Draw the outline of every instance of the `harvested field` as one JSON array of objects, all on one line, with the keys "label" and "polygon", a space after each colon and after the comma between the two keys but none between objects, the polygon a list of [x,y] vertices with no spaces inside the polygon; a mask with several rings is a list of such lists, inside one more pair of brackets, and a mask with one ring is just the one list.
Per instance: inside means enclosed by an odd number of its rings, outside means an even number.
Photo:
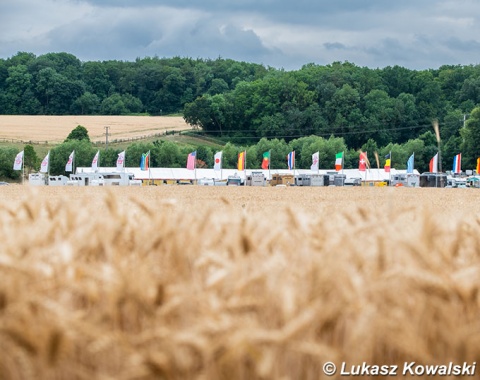
[{"label": "harvested field", "polygon": [[31,188],[23,185],[0,186],[0,351],[0,379],[323,379],[323,364],[330,361],[338,365],[400,365],[413,361],[422,365],[480,363],[480,210],[478,189],[334,188],[250,188],[171,186],[124,188]]},{"label": "harvested field", "polygon": [[178,131],[192,128],[184,121],[183,117],[177,116],[83,116],[79,115],[71,116],[44,116],[0,115],[0,140],[13,140],[43,142],[54,143],[63,142],[70,132],[79,125],[83,126],[88,130],[91,141],[105,141],[105,126],[109,126],[109,137],[111,140],[120,139],[128,139],[142,136],[146,136],[173,130]]}]

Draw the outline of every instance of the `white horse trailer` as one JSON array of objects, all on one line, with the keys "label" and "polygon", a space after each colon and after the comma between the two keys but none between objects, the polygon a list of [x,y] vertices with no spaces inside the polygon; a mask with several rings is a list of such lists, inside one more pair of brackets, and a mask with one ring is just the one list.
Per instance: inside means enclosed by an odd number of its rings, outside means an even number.
[{"label": "white horse trailer", "polygon": [[100,173],[96,172],[91,173],[83,172],[82,173],[70,174],[70,181],[72,185],[74,184],[80,186],[123,186],[138,185],[139,181],[134,179],[134,175],[132,173],[122,172],[104,172]]},{"label": "white horse trailer", "polygon": [[49,176],[48,179],[48,185],[51,186],[65,186],[69,180],[69,178],[65,176],[61,175],[57,176]]},{"label": "white horse trailer", "polygon": [[48,184],[48,179],[46,175],[42,173],[32,173],[30,174],[29,175],[29,185],[36,186],[44,186]]}]

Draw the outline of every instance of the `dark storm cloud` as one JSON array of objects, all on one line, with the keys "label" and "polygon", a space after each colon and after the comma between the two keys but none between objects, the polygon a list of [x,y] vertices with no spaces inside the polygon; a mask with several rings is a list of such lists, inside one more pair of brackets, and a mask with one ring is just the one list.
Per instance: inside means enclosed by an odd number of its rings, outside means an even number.
[{"label": "dark storm cloud", "polygon": [[112,59],[131,60],[144,56],[211,58],[220,57],[259,63],[284,69],[296,69],[307,63],[328,64],[334,61],[349,61],[361,66],[380,67],[397,64],[414,69],[434,68],[444,64],[474,64],[480,62],[479,35],[480,2],[473,0],[406,0],[393,2],[382,0],[299,0],[295,1],[277,0],[207,0],[201,1],[181,0],[44,0],[18,0],[7,3],[0,1],[0,58],[6,58],[20,51],[29,51],[38,55],[54,51],[68,51],[82,60],[101,60]]}]

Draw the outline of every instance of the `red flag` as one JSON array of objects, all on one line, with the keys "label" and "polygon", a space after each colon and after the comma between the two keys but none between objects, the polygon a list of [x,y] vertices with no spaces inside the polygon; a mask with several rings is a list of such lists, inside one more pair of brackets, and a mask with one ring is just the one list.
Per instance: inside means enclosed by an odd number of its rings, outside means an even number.
[{"label": "red flag", "polygon": [[429,167],[429,171],[432,173],[437,173],[438,171],[438,153],[430,160]]},{"label": "red flag", "polygon": [[367,154],[368,153],[360,151],[359,162],[359,171],[366,171],[367,166],[369,166],[368,161]]}]

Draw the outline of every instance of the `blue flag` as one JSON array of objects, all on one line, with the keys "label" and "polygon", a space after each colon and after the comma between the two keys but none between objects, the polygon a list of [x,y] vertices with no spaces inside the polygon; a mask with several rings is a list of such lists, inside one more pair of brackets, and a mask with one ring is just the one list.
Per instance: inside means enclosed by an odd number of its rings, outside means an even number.
[{"label": "blue flag", "polygon": [[414,154],[412,154],[408,160],[407,163],[407,173],[413,173],[414,167]]},{"label": "blue flag", "polygon": [[292,151],[287,155],[287,159],[288,169],[291,170],[295,168],[295,151]]}]

